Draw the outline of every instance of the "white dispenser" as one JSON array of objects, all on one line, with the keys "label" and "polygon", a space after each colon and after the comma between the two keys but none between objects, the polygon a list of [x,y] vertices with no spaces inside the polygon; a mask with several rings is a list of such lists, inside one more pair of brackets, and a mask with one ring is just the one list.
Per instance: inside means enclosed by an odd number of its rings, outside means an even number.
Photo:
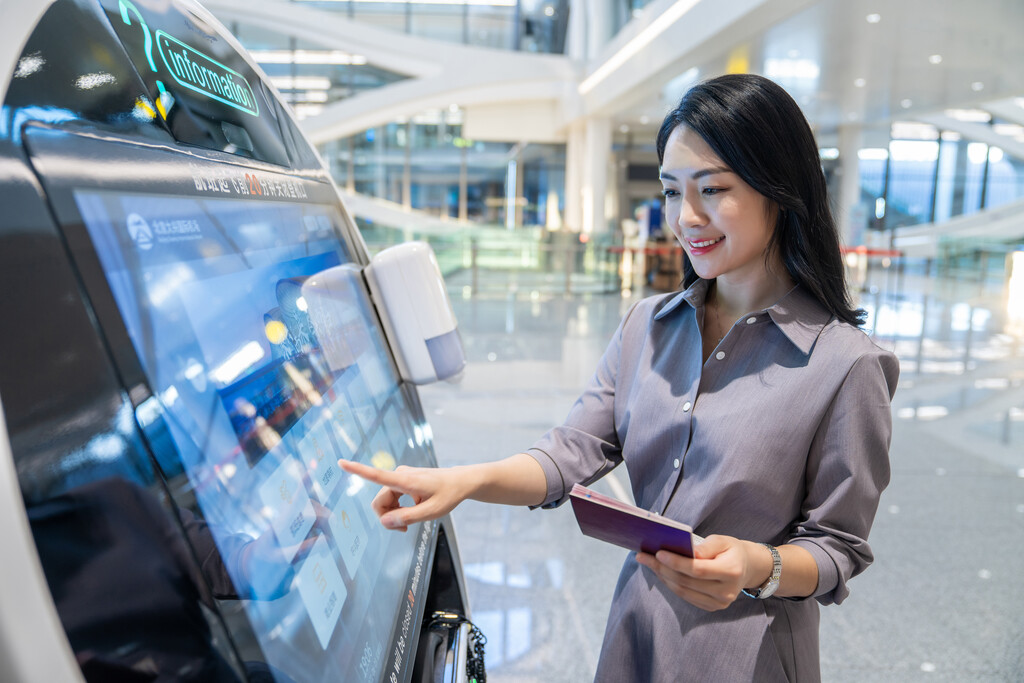
[{"label": "white dispenser", "polygon": [[401,378],[415,384],[424,384],[453,377],[460,373],[466,364],[465,356],[455,317],[435,255],[430,246],[423,242],[408,242],[385,249],[372,258],[364,273],[398,366]]}]

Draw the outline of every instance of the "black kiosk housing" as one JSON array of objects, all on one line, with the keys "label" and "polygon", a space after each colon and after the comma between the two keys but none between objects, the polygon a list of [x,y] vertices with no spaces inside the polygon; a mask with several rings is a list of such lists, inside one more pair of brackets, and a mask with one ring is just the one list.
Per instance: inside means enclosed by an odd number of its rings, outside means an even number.
[{"label": "black kiosk housing", "polygon": [[[184,0],[61,0],[38,8],[5,11],[4,37],[21,48],[5,79],[0,130],[0,539],[5,548],[0,577],[0,680],[193,681],[434,681],[432,667],[414,664],[425,621],[436,609],[468,614],[460,562],[449,518],[414,526],[405,534],[384,531],[368,506],[377,487],[343,473],[335,463],[341,456],[382,467],[436,465],[430,432],[414,388],[401,380],[363,276],[367,250],[321,162],[246,52],[207,11]],[[463,680],[464,673],[449,665],[445,680]],[[323,272],[333,273],[330,289],[318,285]]]}]

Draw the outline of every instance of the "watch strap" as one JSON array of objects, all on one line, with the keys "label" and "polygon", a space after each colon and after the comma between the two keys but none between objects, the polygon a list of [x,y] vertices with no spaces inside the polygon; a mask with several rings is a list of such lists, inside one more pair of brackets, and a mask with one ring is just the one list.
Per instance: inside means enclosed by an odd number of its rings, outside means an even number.
[{"label": "watch strap", "polygon": [[768,544],[762,543],[762,545],[768,549],[772,555],[773,563],[772,572],[766,581],[758,588],[752,590],[742,589],[742,593],[751,598],[760,599],[766,599],[775,593],[778,588],[781,576],[782,564],[781,556],[777,549],[773,546]]}]

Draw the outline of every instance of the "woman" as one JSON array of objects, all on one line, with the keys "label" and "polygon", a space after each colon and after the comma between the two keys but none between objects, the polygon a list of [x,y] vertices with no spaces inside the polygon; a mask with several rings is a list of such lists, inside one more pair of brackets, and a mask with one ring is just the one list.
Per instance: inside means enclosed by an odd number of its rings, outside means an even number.
[{"label": "woman", "polygon": [[[890,404],[898,376],[898,361],[859,330],[862,313],[849,305],[836,230],[812,132],[797,105],[781,87],[757,75],[729,75],[696,85],[666,118],[657,138],[668,224],[686,251],[684,292],[642,299],[624,317],[592,380],[565,420],[525,453],[494,463],[449,469],[382,472],[350,462],[344,468],[385,486],[373,504],[385,527],[396,528],[445,514],[465,499],[549,507],[564,502],[574,482],[591,483],[624,460],[637,505],[689,524],[706,539],[690,559],[664,551],[628,555],[614,595],[596,678],[600,681],[819,680],[818,605],[843,601],[849,580],[873,560],[866,538],[889,474]],[[399,507],[400,494],[410,493],[416,505]]]}]

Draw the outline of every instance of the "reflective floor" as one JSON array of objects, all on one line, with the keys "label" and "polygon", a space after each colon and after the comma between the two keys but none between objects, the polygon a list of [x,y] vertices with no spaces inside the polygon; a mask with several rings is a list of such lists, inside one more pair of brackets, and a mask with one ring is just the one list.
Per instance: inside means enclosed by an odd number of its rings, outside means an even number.
[{"label": "reflective floor", "polygon": [[[877,556],[874,566],[851,583],[852,594],[843,605],[822,608],[822,672],[824,681],[1022,681],[1024,672],[1024,320],[1010,316],[1018,307],[1002,279],[992,276],[983,282],[920,274],[898,277],[888,271],[871,274],[860,297],[877,342],[901,357],[902,376],[893,406],[892,484],[884,494],[870,540]],[[470,363],[461,383],[423,387],[420,391],[442,465],[480,462],[519,452],[563,418],[591,373],[626,308],[647,290],[613,294],[566,294],[538,283],[521,282],[505,296],[472,295],[456,280],[449,283]],[[552,511],[534,511],[468,502],[454,513],[474,619],[487,635],[488,680],[494,683],[591,680],[595,669],[611,595],[625,551],[581,535],[568,506]],[[606,494],[629,497],[625,470],[616,470],[594,486]]]}]

